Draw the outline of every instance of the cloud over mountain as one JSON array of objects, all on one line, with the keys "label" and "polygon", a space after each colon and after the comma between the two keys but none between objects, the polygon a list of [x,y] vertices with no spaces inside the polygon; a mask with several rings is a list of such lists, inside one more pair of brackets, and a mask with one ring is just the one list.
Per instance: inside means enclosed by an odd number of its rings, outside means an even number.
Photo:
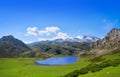
[{"label": "cloud over mountain", "polygon": [[58,32],[56,36],[52,38],[53,40],[56,39],[66,39],[70,37],[70,35],[69,37],[67,33],[59,32]]},{"label": "cloud over mountain", "polygon": [[59,30],[60,32],[60,28],[59,28],[55,26],[50,26],[52,27],[46,27],[46,28],[42,30],[38,30],[38,28],[36,27],[28,27],[27,29],[27,33],[24,35],[30,36],[34,36],[43,35],[47,35],[56,34]]},{"label": "cloud over mountain", "polygon": [[60,28],[56,26],[48,26],[50,27],[46,27],[43,29],[39,29],[36,27],[29,27],[28,26],[26,35],[28,36],[32,36],[36,38],[37,40],[35,41],[41,41],[52,40],[50,41],[54,40],[59,39],[73,41],[77,41],[75,40],[79,41],[83,41],[87,40],[87,41],[91,40],[95,41],[93,40],[99,40],[97,39],[92,38],[94,37],[88,36],[79,36],[81,35],[77,36],[72,37],[74,36],[70,36],[66,33],[60,30]]},{"label": "cloud over mountain", "polygon": [[37,36],[39,33],[39,31],[37,27],[28,27],[27,29],[27,33],[24,35],[29,36]]},{"label": "cloud over mountain", "polygon": [[[29,27],[27,28],[27,33],[25,34],[26,36],[37,36],[41,38],[38,38],[39,41],[43,40],[66,39],[66,38],[69,38],[68,34],[61,31],[59,27],[56,26],[49,26],[49,27],[45,27],[44,29],[40,29],[40,30],[37,27]],[[51,37],[51,38],[48,38],[48,37]],[[43,37],[44,36],[44,37]],[[46,37],[47,37],[47,38]]]},{"label": "cloud over mountain", "polygon": [[60,32],[60,28],[59,28],[55,26],[50,26],[52,27],[47,27],[43,30],[39,30],[39,34],[41,35],[46,34],[44,35],[49,35],[57,33],[59,30]]}]

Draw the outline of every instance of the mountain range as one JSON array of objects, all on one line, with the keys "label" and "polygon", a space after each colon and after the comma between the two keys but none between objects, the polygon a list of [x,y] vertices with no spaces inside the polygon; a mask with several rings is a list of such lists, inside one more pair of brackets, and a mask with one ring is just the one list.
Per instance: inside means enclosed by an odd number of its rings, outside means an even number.
[{"label": "mountain range", "polygon": [[34,42],[29,44],[26,44],[20,40],[17,39],[13,36],[12,35],[4,36],[0,39],[0,57],[44,57],[42,58],[50,57],[56,55],[76,55],[83,54],[87,53],[100,55],[101,54],[106,54],[115,52],[116,50],[120,50],[120,29],[114,28],[102,39],[100,39],[96,37],[88,36],[79,36],[75,38],[60,39],[50,40]]},{"label": "mountain range", "polygon": [[94,41],[101,40],[99,38],[90,36],[79,36],[75,38],[60,39],[56,39],[52,40],[41,41],[35,42],[28,44],[29,47],[35,51],[39,51],[44,52],[51,54],[58,55],[74,55],[78,54],[82,52],[85,52],[90,50],[90,46],[89,46],[91,42],[96,42]]},{"label": "mountain range", "polygon": [[85,43],[83,42],[89,43],[94,42],[98,40],[100,40],[100,38],[91,36],[79,36],[75,37],[71,37],[73,38],[69,37],[71,38],[61,39],[56,39],[52,40],[40,41],[35,42],[27,44],[30,46],[32,46],[38,44],[59,44],[63,42],[74,42]]}]

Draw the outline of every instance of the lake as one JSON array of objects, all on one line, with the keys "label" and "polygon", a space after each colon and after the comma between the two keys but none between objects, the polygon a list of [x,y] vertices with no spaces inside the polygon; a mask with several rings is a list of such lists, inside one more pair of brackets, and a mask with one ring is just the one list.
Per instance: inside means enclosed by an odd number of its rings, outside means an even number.
[{"label": "lake", "polygon": [[66,56],[68,57],[63,57],[57,58],[59,57],[48,58],[44,60],[39,60],[35,61],[35,64],[40,65],[48,66],[57,65],[69,64],[73,63],[77,61],[78,57],[74,56]]}]

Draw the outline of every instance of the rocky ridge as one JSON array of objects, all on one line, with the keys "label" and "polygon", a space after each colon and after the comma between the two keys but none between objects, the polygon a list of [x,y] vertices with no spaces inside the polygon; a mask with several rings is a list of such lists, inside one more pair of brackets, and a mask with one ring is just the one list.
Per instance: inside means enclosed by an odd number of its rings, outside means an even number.
[{"label": "rocky ridge", "polygon": [[25,44],[20,40],[19,40],[15,38],[11,35],[7,35],[9,36],[3,36],[0,40],[0,57],[17,57],[24,53],[25,52],[30,53],[31,49]]},{"label": "rocky ridge", "polygon": [[109,53],[115,50],[120,48],[120,29],[114,28],[101,40],[99,40],[95,42],[91,43],[90,48],[91,46],[91,52],[95,54],[104,54]]}]

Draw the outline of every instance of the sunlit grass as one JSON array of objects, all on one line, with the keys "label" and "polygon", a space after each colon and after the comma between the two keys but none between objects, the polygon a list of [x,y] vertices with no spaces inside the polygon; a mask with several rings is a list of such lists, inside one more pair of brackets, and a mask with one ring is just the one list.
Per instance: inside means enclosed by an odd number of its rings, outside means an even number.
[{"label": "sunlit grass", "polygon": [[55,77],[62,76],[68,73],[77,69],[79,69],[83,67],[84,67],[90,63],[87,61],[86,62],[87,58],[82,58],[80,59],[76,62],[72,64],[69,64],[57,66],[39,66],[34,64],[34,61],[37,59],[33,58],[17,58],[19,59],[13,58],[8,58],[10,59],[6,58],[2,58],[1,60],[0,58],[0,76],[3,77]]},{"label": "sunlit grass", "polygon": [[[42,66],[36,65],[33,63],[37,60],[42,60],[38,58],[0,58],[0,77],[56,77],[63,76],[75,70],[79,70],[84,67],[85,67],[93,62],[89,61],[95,56],[91,55],[89,56],[83,57],[78,59],[78,61],[72,64],[69,64],[57,66]],[[120,65],[119,66],[113,67],[112,66],[108,67],[105,68],[97,72],[91,73],[93,72],[86,73],[88,74],[81,75],[78,77],[103,77],[101,76],[108,77],[119,77]],[[101,56],[103,59],[103,61],[99,62],[98,60],[98,63],[100,63],[106,60],[109,60],[120,59],[120,54],[115,54],[111,55]]]}]

